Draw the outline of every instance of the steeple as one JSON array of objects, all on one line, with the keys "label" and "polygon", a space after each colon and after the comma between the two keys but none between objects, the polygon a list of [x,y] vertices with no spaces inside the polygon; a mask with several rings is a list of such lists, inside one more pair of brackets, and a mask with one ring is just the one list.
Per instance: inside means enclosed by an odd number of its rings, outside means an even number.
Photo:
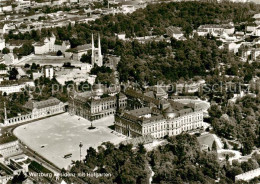
[{"label": "steeple", "polygon": [[8,119],[7,118],[6,103],[4,101],[4,120]]},{"label": "steeple", "polygon": [[98,55],[100,58],[102,54],[101,53],[101,46],[100,39],[100,35],[98,33]]},{"label": "steeple", "polygon": [[94,67],[94,64],[97,64],[100,68],[103,64],[103,58],[101,50],[101,45],[100,36],[98,33],[98,48],[95,48],[94,42],[94,38],[92,33],[92,55],[91,59],[92,67]]},{"label": "steeple", "polygon": [[93,67],[95,62],[94,59],[95,61],[94,57],[95,59],[94,55],[95,51],[93,50],[95,50],[94,41],[93,32],[92,35],[92,53],[91,58],[92,56],[91,61],[92,61],[92,65]]}]

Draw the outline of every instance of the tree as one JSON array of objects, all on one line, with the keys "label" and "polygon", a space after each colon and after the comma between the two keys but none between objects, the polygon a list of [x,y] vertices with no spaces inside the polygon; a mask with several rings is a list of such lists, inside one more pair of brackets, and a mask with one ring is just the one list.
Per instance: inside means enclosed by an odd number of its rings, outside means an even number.
[{"label": "tree", "polygon": [[0,70],[5,70],[7,66],[4,64],[0,64]]},{"label": "tree", "polygon": [[36,70],[40,67],[38,63],[37,65],[34,63],[32,63],[31,68],[31,70]]},{"label": "tree", "polygon": [[59,50],[56,55],[58,56],[62,56],[62,52]]},{"label": "tree", "polygon": [[224,149],[228,149],[228,146],[226,140],[224,143]]},{"label": "tree", "polygon": [[29,55],[34,52],[34,48],[31,43],[24,43],[21,48],[15,48],[13,52],[19,56],[22,57],[20,56],[25,56]]},{"label": "tree", "polygon": [[19,172],[21,173],[19,175],[15,175],[13,179],[12,178],[12,183],[18,184],[22,184],[22,183],[26,178],[23,172]]},{"label": "tree", "polygon": [[30,64],[27,63],[23,66],[26,68],[30,68]]},{"label": "tree", "polygon": [[211,118],[220,118],[222,115],[223,114],[221,108],[218,106],[220,105],[215,104],[211,105],[211,106],[208,111]]},{"label": "tree", "polygon": [[214,139],[212,146],[212,150],[211,148],[212,151],[217,151],[217,147],[216,142]]},{"label": "tree", "polygon": [[141,144],[138,144],[138,153],[143,154],[147,153],[146,152],[146,150],[143,144],[139,143]]},{"label": "tree", "polygon": [[91,64],[91,54],[83,54],[80,60],[80,61],[84,63],[88,63]]},{"label": "tree", "polygon": [[2,51],[3,54],[7,54],[11,52],[10,51],[9,49],[5,47]]},{"label": "tree", "polygon": [[19,74],[16,68],[12,68],[9,72],[9,80],[16,80],[17,78],[18,73]]}]

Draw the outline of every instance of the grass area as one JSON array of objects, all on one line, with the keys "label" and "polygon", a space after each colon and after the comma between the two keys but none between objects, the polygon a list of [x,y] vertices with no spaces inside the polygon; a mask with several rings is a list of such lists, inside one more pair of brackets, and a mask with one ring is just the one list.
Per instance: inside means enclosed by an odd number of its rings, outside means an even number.
[{"label": "grass area", "polygon": [[0,173],[1,171],[4,172],[9,175],[13,174],[13,172],[11,170],[1,163],[0,164]]},{"label": "grass area", "polygon": [[37,172],[38,173],[51,173],[53,176],[53,172],[52,172],[46,168],[42,166],[42,165],[35,161],[32,161],[30,165],[29,164],[29,168]]},{"label": "grass area", "polygon": [[11,135],[8,136],[4,135],[6,136],[1,136],[0,139],[0,144],[3,144],[17,140],[17,138],[15,136]]},{"label": "grass area", "polygon": [[221,157],[226,158],[227,154],[229,157],[230,158],[231,158],[235,156],[235,154],[231,152],[225,151],[227,152],[223,152],[218,155]]}]

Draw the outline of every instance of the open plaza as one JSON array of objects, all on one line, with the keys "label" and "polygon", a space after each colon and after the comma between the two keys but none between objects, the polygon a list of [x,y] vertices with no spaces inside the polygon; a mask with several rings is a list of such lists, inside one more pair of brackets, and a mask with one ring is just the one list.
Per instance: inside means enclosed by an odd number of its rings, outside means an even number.
[{"label": "open plaza", "polygon": [[[67,113],[63,114],[41,120],[28,124],[17,127],[14,131],[14,134],[24,143],[29,147],[53,163],[60,168],[67,168],[72,162],[72,160],[80,160],[80,150],[79,145],[81,141],[83,145],[81,150],[82,154],[82,160],[86,154],[86,150],[90,147],[96,148],[104,142],[110,141],[116,145],[127,138],[114,132],[108,126],[113,125],[114,121],[114,116],[110,116],[99,120],[93,121],[92,123],[96,128],[92,130],[87,129],[91,126],[91,122],[87,120],[77,116],[72,116]],[[65,155],[72,155],[67,158],[64,158]]]}]

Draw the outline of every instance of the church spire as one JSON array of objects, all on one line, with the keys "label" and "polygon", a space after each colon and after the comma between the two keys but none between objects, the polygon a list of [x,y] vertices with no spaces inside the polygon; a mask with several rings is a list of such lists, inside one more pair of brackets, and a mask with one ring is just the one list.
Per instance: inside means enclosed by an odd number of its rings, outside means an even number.
[{"label": "church spire", "polygon": [[7,118],[6,103],[4,101],[4,120],[8,119]]},{"label": "church spire", "polygon": [[94,37],[92,32],[92,55],[94,55],[94,47],[95,49],[94,42]]},{"label": "church spire", "polygon": [[93,67],[95,62],[94,60],[95,56],[94,55],[95,46],[94,45],[94,41],[93,32],[92,35],[92,49],[91,62]]},{"label": "church spire", "polygon": [[98,34],[98,55],[100,58],[102,54],[101,53],[101,47],[100,38],[100,34]]}]

